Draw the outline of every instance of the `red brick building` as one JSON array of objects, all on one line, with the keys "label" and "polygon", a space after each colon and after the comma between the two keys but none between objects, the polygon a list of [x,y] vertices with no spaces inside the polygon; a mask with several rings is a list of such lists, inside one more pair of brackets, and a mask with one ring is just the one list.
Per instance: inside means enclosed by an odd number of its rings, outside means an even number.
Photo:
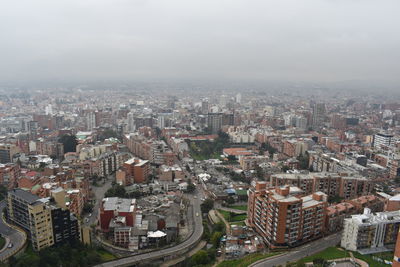
[{"label": "red brick building", "polygon": [[109,198],[104,198],[101,203],[99,209],[99,221],[101,230],[105,232],[109,231],[110,222],[114,219],[118,217],[124,217],[125,226],[133,227],[135,223],[136,213],[137,207],[135,199],[126,199],[115,197],[111,197]]},{"label": "red brick building", "polygon": [[248,190],[248,224],[256,230],[262,237],[265,243],[271,248],[286,247],[293,247],[314,239],[320,237],[325,231],[325,225],[324,221],[326,212],[327,200],[327,195],[321,192],[317,192],[307,196],[300,196],[304,192],[296,187],[282,186],[284,187],[267,188],[266,182],[258,182]]}]

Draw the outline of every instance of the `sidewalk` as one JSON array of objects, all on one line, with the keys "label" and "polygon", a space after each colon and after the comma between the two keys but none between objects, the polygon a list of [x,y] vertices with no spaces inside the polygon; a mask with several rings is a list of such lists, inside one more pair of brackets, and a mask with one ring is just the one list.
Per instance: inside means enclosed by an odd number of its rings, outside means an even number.
[{"label": "sidewalk", "polygon": [[230,225],[225,219],[221,213],[217,210],[215,210],[216,215],[223,221],[226,227],[226,233],[229,234],[231,233],[231,230]]}]

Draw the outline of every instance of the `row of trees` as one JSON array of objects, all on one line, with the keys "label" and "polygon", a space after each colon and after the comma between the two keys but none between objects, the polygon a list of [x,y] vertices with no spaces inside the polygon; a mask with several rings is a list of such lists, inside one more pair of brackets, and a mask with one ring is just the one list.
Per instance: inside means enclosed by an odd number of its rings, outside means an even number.
[{"label": "row of trees", "polygon": [[40,251],[41,252],[34,252],[31,247],[28,247],[27,251],[17,258],[11,257],[9,262],[9,266],[22,267],[30,266],[31,267],[51,267],[55,266],[72,267],[82,267],[91,266],[102,262],[101,254],[106,253],[102,248],[86,246],[77,241],[72,244],[65,244],[59,247],[50,247]]}]

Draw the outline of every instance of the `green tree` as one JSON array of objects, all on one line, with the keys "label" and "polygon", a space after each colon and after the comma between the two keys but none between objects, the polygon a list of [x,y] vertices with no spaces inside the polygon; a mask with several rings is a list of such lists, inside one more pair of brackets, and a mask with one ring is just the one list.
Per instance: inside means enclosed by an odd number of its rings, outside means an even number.
[{"label": "green tree", "polygon": [[189,181],[187,189],[187,192],[191,193],[195,191],[196,187],[192,182],[190,179]]},{"label": "green tree", "polygon": [[116,184],[111,187],[111,188],[106,191],[105,196],[106,197],[118,197],[123,198],[127,197],[126,191],[123,185]]},{"label": "green tree", "polygon": [[198,265],[207,264],[209,261],[209,259],[207,251],[203,250],[200,250],[191,257],[191,265]]},{"label": "green tree", "polygon": [[118,138],[118,133],[111,129],[107,129],[103,131],[99,136],[99,140],[104,141],[105,139],[114,138]]},{"label": "green tree", "polygon": [[59,142],[63,144],[64,152],[65,153],[72,152],[76,152],[76,147],[78,143],[75,135],[63,135],[59,140]]},{"label": "green tree", "polygon": [[297,160],[299,160],[299,168],[303,170],[305,170],[309,168],[309,155],[306,151],[304,155],[297,156]]},{"label": "green tree", "polygon": [[214,204],[214,200],[213,200],[209,198],[207,198],[201,205],[201,209],[202,213],[208,213],[212,208],[213,210]]},{"label": "green tree", "polygon": [[220,240],[223,235],[222,232],[214,232],[212,235],[210,240],[214,247],[215,248],[217,248],[219,246]]},{"label": "green tree", "polygon": [[229,205],[231,205],[235,203],[235,199],[231,196],[229,196],[226,201]]}]

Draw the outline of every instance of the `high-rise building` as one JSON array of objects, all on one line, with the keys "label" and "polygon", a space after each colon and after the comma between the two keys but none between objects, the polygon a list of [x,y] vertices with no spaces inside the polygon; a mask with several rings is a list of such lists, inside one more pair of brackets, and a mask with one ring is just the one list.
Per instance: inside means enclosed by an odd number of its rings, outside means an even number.
[{"label": "high-rise building", "polygon": [[225,112],[222,116],[222,126],[229,125],[234,125],[234,114],[232,113],[225,114]]},{"label": "high-rise building", "polygon": [[157,123],[157,127],[161,129],[165,128],[170,126],[170,118],[171,118],[173,114],[169,113],[160,113],[159,115],[158,113]]},{"label": "high-rise building", "polygon": [[242,99],[242,97],[241,93],[238,93],[236,96],[236,103],[240,104]]},{"label": "high-rise building", "polygon": [[312,126],[314,127],[318,127],[323,125],[322,124],[324,120],[326,110],[325,107],[325,103],[315,103],[313,106],[312,122]]},{"label": "high-rise building", "polygon": [[38,121],[29,121],[27,124],[27,128],[31,139],[35,139],[37,138],[39,125]]},{"label": "high-rise building", "polygon": [[12,162],[13,157],[17,152],[18,154],[19,150],[17,146],[13,144],[0,144],[0,163],[8,163]]},{"label": "high-rise building", "polygon": [[86,124],[87,130],[91,131],[92,130],[96,127],[96,116],[95,112],[88,112],[86,115]]},{"label": "high-rise building", "polygon": [[394,136],[390,134],[379,133],[374,135],[373,143],[373,147],[376,149],[380,149],[382,145],[383,146],[391,146],[394,142]]},{"label": "high-rise building", "polygon": [[321,236],[325,230],[325,224],[324,224],[327,202],[327,195],[321,192],[317,192],[310,195],[301,197],[303,191],[297,187],[282,186],[284,187],[267,188],[267,182],[257,182],[248,190],[248,224],[252,227],[261,235],[265,243],[271,248],[296,246],[313,239]]},{"label": "high-rise building", "polygon": [[53,113],[52,106],[53,105],[49,104],[45,107],[45,114],[48,115],[52,115]]},{"label": "high-rise building", "polygon": [[129,112],[127,115],[127,132],[134,132],[136,130],[134,114],[133,112]]},{"label": "high-rise building", "polygon": [[301,129],[305,130],[306,128],[307,130],[307,119],[305,117],[301,116],[296,116],[295,119],[295,127]]},{"label": "high-rise building", "polygon": [[201,113],[204,114],[208,114],[209,110],[209,104],[208,100],[202,100],[201,107]]},{"label": "high-rise building", "polygon": [[222,122],[223,114],[221,113],[208,113],[207,124],[209,129],[211,133],[216,134],[220,131],[222,126]]},{"label": "high-rise building", "polygon": [[7,203],[7,214],[9,221],[21,227],[28,233],[34,249],[38,251],[42,249],[56,244],[60,244],[68,241],[79,240],[80,233],[78,221],[75,216],[71,214],[69,210],[64,210],[56,206],[52,199],[48,198],[41,199],[35,195],[18,188],[8,192]]},{"label": "high-rise building", "polygon": [[340,245],[348,250],[361,252],[363,254],[373,253],[377,251],[384,251],[393,246],[396,242],[400,224],[400,211],[380,212],[373,214],[370,209],[365,208],[363,214],[354,215],[350,218],[344,219],[344,228]]},{"label": "high-rise building", "polygon": [[137,158],[133,158],[125,162],[123,166],[125,170],[128,177],[128,184],[135,183],[141,183],[146,182],[150,173],[150,164],[148,160],[144,160]]}]

